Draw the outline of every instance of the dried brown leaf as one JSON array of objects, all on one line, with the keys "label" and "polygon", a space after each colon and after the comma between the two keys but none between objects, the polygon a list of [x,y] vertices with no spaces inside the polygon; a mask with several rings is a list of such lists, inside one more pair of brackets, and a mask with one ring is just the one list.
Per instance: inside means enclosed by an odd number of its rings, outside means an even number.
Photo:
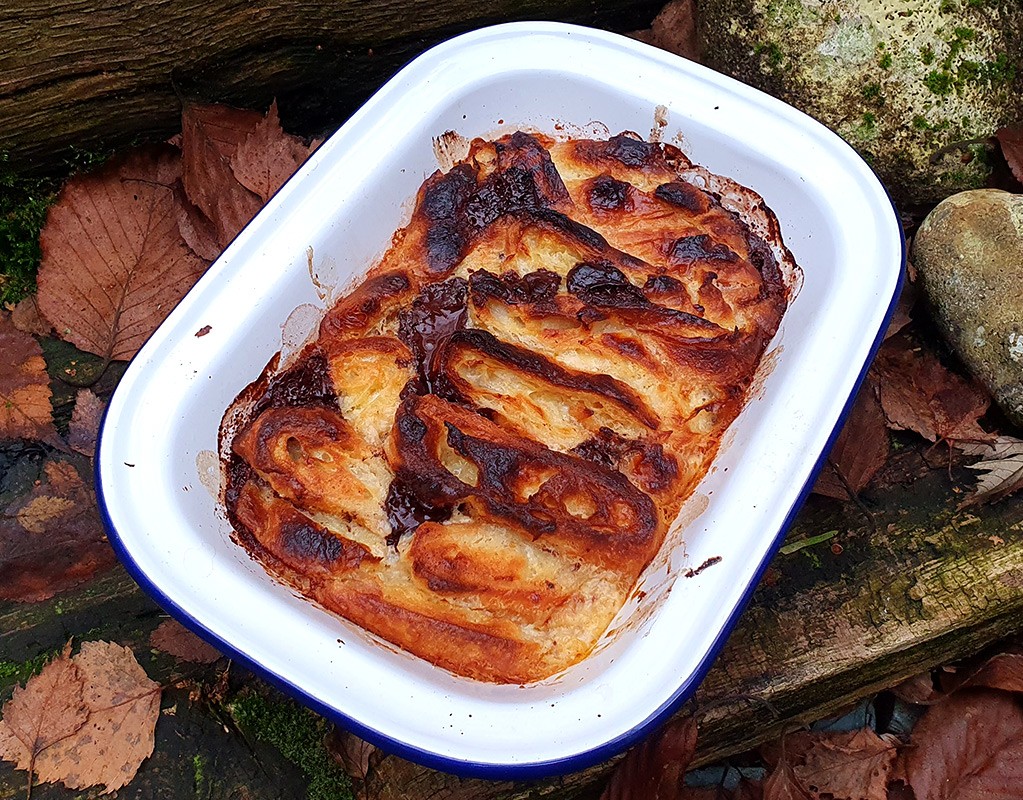
[{"label": "dried brown leaf", "polygon": [[41,348],[32,336],[17,329],[6,314],[0,314],[0,352],[4,353],[0,361],[0,439],[48,439],[56,436],[52,420],[51,389]]},{"label": "dried brown leaf", "polygon": [[991,444],[967,443],[957,445],[966,455],[981,456],[981,460],[968,467],[981,473],[974,491],[959,507],[964,508],[984,503],[994,502],[1008,496],[1023,487],[1023,440],[1008,436],[999,436]]},{"label": "dried brown leaf", "polygon": [[884,415],[877,397],[872,381],[866,381],[860,391],[850,414],[846,421],[829,454],[829,458],[814,487],[813,492],[841,500],[849,499],[849,488],[855,494],[862,490],[887,461],[890,443]]},{"label": "dried brown leaf", "polygon": [[179,207],[173,189],[182,172],[178,150],[165,144],[138,149],[112,161],[95,173],[71,178],[50,211],[40,239],[43,255],[38,278],[38,304],[43,315],[55,325],[58,335],[83,350],[114,359],[129,359],[137,350],[208,266],[187,247],[178,230]]},{"label": "dried brown leaf", "polygon": [[781,760],[764,782],[763,789],[763,800],[812,800],[811,795],[803,788],[788,761]]},{"label": "dried brown leaf", "polygon": [[69,426],[68,443],[74,450],[90,457],[94,455],[100,424],[107,404],[91,391],[87,389],[82,389],[77,392],[75,404]]},{"label": "dried brown leaf", "polygon": [[990,406],[990,397],[978,384],[969,382],[944,367],[933,352],[916,345],[903,333],[886,340],[871,368],[877,380],[879,398],[890,427],[899,430],[913,430],[932,442],[940,440],[963,441],[991,441],[994,437],[979,426],[978,420]]},{"label": "dried brown leaf", "polygon": [[941,703],[931,706],[914,728],[910,745],[905,752],[905,770],[908,782],[919,800],[1016,800],[1023,785],[1023,707],[1012,694],[990,690],[957,692]]},{"label": "dried brown leaf", "polygon": [[276,100],[271,106],[266,117],[238,148],[230,162],[234,175],[241,184],[259,196],[265,204],[271,197],[311,154],[312,149],[298,138],[284,132],[279,121]]},{"label": "dried brown leaf", "polygon": [[73,660],[79,669],[85,686],[84,696],[89,712],[89,719],[77,733],[56,743],[41,754],[36,763],[38,778],[45,782],[61,781],[70,788],[79,789],[102,784],[107,794],[130,782],[141,764],[152,752],[154,744],[154,729],[159,714],[160,686],[148,678],[129,648],[110,642],[85,642]]},{"label": "dried brown leaf", "polygon": [[872,729],[864,728],[855,731],[820,734],[818,740],[806,753],[802,764],[794,765],[793,771],[800,782],[815,798],[825,794],[835,800],[885,800],[887,793],[887,782],[897,755],[897,748],[892,740],[880,737]]},{"label": "dried brown leaf", "polygon": [[216,260],[224,249],[219,242],[216,229],[212,222],[199,211],[186,196],[182,185],[180,183],[174,188],[179,203],[178,212],[178,226],[180,235],[189,247],[198,257],[210,262]]},{"label": "dried brown leaf", "polygon": [[960,668],[944,676],[943,686],[948,692],[961,688],[989,688],[1012,692],[1023,693],[1023,652],[1004,652],[992,656],[980,664],[970,667]]},{"label": "dried brown leaf", "polygon": [[[185,106],[182,119],[182,183],[188,199],[213,226],[219,246],[224,249],[263,205],[260,197],[237,181],[230,163],[239,146],[256,127],[249,128],[252,113],[222,107]],[[177,223],[181,224],[180,214]]]},{"label": "dried brown leaf", "polygon": [[682,791],[684,775],[695,751],[698,731],[696,721],[689,716],[670,721],[665,727],[632,749],[617,766],[601,796],[601,800],[676,800]]},{"label": "dried brown leaf", "polygon": [[324,742],[326,749],[347,775],[356,781],[365,781],[381,753],[378,748],[342,728],[335,727],[326,736]]},{"label": "dried brown leaf", "polygon": [[652,22],[649,38],[645,40],[655,46],[689,59],[698,61],[700,57],[700,44],[697,32],[695,4],[693,0],[671,0]]},{"label": "dried brown leaf", "polygon": [[172,656],[179,661],[201,664],[209,664],[218,660],[222,656],[219,652],[179,623],[173,620],[165,620],[150,635],[149,643],[155,648]]},{"label": "dried brown leaf", "polygon": [[88,710],[83,696],[84,683],[77,665],[70,659],[70,643],[61,655],[46,664],[39,674],[29,679],[25,686],[15,688],[12,697],[3,707],[3,717],[0,721],[0,758],[14,762],[17,768],[34,773],[39,754],[56,743],[74,734],[84,726],[88,717]]},{"label": "dried brown leaf", "polygon": [[48,336],[53,328],[47,321],[43,319],[39,311],[35,295],[31,295],[21,300],[14,308],[11,314],[11,321],[17,329],[23,332],[39,336]]},{"label": "dried brown leaf", "polygon": [[0,599],[27,602],[40,601],[91,578],[96,572],[113,564],[116,559],[105,537],[91,487],[85,483],[73,465],[65,461],[49,461],[44,468],[44,478],[27,495],[14,501],[0,517]]},{"label": "dried brown leaf", "polygon": [[889,690],[897,697],[907,703],[928,705],[943,697],[947,693],[936,687],[931,671],[927,670],[908,679]]},{"label": "dried brown leaf", "polygon": [[1002,153],[1016,180],[1023,183],[1023,123],[1000,128],[996,131],[995,136],[1001,147]]}]

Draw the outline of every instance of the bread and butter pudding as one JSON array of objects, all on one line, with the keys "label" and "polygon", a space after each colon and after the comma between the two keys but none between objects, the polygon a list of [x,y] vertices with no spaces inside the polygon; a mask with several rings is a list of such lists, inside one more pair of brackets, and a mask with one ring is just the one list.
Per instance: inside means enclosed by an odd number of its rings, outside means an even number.
[{"label": "bread and butter pudding", "polygon": [[549,677],[586,657],[625,601],[689,495],[708,470],[724,431],[741,409],[760,359],[786,308],[795,271],[772,214],[757,195],[692,163],[677,148],[629,136],[561,141],[519,131],[494,141],[473,140],[466,159],[428,178],[419,190],[411,220],[363,281],[326,312],[316,337],[284,365],[277,356],[227,411],[221,433],[226,508],[238,542],[274,575],[310,599],[396,645],[456,674],[490,682],[525,683]]}]

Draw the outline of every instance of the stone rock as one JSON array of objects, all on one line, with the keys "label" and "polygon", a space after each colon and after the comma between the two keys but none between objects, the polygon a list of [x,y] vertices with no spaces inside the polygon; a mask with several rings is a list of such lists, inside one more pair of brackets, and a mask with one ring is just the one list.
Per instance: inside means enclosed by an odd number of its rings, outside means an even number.
[{"label": "stone rock", "polygon": [[880,176],[899,203],[937,201],[959,190],[982,187],[989,170],[985,144],[957,145],[990,137],[999,126],[1018,121],[1023,114],[1023,2],[1019,0],[701,0],[699,26],[704,63],[787,101],[824,123],[853,145]]},{"label": "stone rock", "polygon": [[972,373],[985,384],[1012,422],[1023,428],[1023,196],[997,190],[977,190],[960,193],[941,202],[919,227],[913,245],[913,260],[941,330]]}]

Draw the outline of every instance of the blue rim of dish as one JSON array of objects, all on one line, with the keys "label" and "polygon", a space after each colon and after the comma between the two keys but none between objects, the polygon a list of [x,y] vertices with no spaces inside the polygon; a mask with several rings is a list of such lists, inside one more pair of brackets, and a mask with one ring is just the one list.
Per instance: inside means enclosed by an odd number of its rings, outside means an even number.
[{"label": "blue rim of dish", "polygon": [[431,751],[409,745],[366,726],[323,702],[282,676],[270,670],[211,631],[167,596],[139,566],[123,544],[109,513],[103,488],[101,461],[98,455],[108,419],[105,411],[98,433],[94,477],[98,508],[112,548],[131,577],[157,604],[187,628],[230,658],[240,663],[261,678],[317,713],[385,751],[430,768],[463,776],[502,780],[531,780],[560,775],[587,768],[607,760],[635,744],[667,720],[693,695],[713,664],[759,585],[762,575],[772,560],[808,496],[851,410],[861,386],[881,344],[894,313],[905,282],[906,242],[898,211],[887,188],[869,165],[863,161],[885,193],[895,219],[900,241],[899,276],[883,320],[841,412],[807,479],[789,509],[774,538],[723,626],[697,666],[668,699],[636,726],[600,745],[573,755],[551,760],[516,764],[499,764],[446,757]]}]

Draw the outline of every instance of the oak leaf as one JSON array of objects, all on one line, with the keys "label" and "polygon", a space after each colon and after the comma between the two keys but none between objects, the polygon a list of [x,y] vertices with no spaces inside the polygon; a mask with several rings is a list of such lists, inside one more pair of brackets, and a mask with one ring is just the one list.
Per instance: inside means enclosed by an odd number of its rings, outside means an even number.
[{"label": "oak leaf", "polygon": [[1001,147],[1002,153],[1016,180],[1023,183],[1023,123],[999,128],[994,135]]},{"label": "oak leaf", "polygon": [[302,140],[283,131],[279,119],[276,101],[271,106],[267,115],[239,147],[230,160],[232,171],[239,182],[248,189],[258,195],[265,204],[308,157],[312,151]]},{"label": "oak leaf", "polygon": [[151,646],[172,656],[179,661],[202,664],[209,664],[221,659],[221,654],[217,650],[192,633],[179,623],[173,620],[165,620],[151,633],[149,641]]},{"label": "oak leaf", "polygon": [[879,398],[890,427],[899,430],[913,430],[932,442],[940,440],[982,442],[995,438],[979,426],[978,420],[990,406],[990,396],[977,384],[968,381],[944,367],[934,353],[913,343],[909,337],[899,334],[886,341],[880,350],[872,368],[877,380]]},{"label": "oak leaf", "polygon": [[69,426],[68,443],[74,450],[90,457],[94,456],[100,424],[107,404],[91,391],[87,389],[82,389],[77,392],[75,404]]},{"label": "oak leaf", "polygon": [[683,778],[695,751],[698,733],[696,720],[690,717],[683,717],[671,721],[660,730],[632,749],[617,766],[599,800],[676,800],[683,790]]},{"label": "oak leaf", "polygon": [[826,795],[836,800],[884,800],[887,796],[887,782],[897,755],[896,747],[891,739],[880,737],[868,727],[860,730],[822,734],[806,753],[802,764],[794,765],[793,770],[802,785],[815,797]]},{"label": "oak leaf", "polygon": [[868,380],[861,389],[846,421],[830,452],[828,459],[813,489],[816,493],[842,500],[848,499],[851,493],[856,494],[865,487],[887,461],[890,444],[884,415],[872,382]]},{"label": "oak leaf", "polygon": [[32,336],[16,328],[6,314],[0,314],[0,352],[4,353],[0,361],[0,439],[44,439],[56,436],[52,420],[51,392],[49,379],[41,348]]},{"label": "oak leaf", "polygon": [[173,188],[182,176],[179,151],[166,144],[138,149],[110,162],[97,172],[72,178],[65,186],[50,212],[40,238],[42,257],[38,278],[38,301],[41,312],[55,327],[59,336],[83,350],[112,359],[130,359],[208,266],[182,240],[178,227],[179,204]]},{"label": "oak leaf", "polygon": [[67,461],[49,461],[44,466],[43,477],[27,496],[15,500],[0,514],[0,599],[27,602],[40,601],[91,578],[96,572],[113,564],[116,558],[106,539],[91,487],[85,484],[75,467]]},{"label": "oak leaf", "polygon": [[18,768],[28,770],[30,783],[35,772],[35,764],[39,754],[58,742],[71,736],[84,726],[88,718],[88,710],[83,696],[84,684],[79,667],[70,659],[70,642],[61,654],[46,664],[39,674],[29,679],[25,686],[15,688],[11,698],[3,707],[3,715],[0,721],[0,758],[15,762]]},{"label": "oak leaf", "polygon": [[975,490],[959,507],[964,508],[988,502],[993,502],[1004,498],[1023,487],[1023,440],[1008,436],[998,436],[991,444],[971,443],[964,443],[957,446],[967,455],[982,457],[980,461],[970,465],[969,468],[981,472]]},{"label": "oak leaf", "polygon": [[941,703],[931,706],[914,728],[910,745],[904,754],[906,779],[918,799],[937,800],[1015,800],[1023,783],[1023,707],[1012,694],[990,690],[959,691]]}]

